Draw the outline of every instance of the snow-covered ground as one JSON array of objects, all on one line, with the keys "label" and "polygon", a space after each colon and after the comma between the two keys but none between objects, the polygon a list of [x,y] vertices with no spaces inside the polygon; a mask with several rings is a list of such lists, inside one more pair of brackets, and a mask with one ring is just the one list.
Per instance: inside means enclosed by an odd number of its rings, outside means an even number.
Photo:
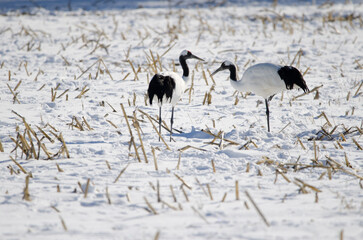
[{"label": "snow-covered ground", "polygon": [[[43,8],[34,8],[35,1],[2,1],[0,23],[0,239],[363,239],[362,160],[363,4],[359,1],[279,1],[275,7],[267,1],[215,1],[183,1],[184,7],[166,2],[136,1],[127,5],[127,1],[120,1],[116,8],[114,1],[99,1],[92,10],[81,10],[86,1],[38,1]],[[302,71],[311,93],[304,95],[301,90],[286,91],[274,97],[270,104],[272,133],[267,133],[264,99],[253,94],[235,92],[230,85],[227,71],[211,77],[209,73],[215,70],[227,59],[237,64],[239,78],[247,67],[259,62],[293,65]],[[181,74],[178,57],[182,49],[187,49],[206,61],[189,60],[192,81],[176,108],[173,141],[169,142],[169,135],[166,129],[161,130],[166,142],[159,142],[155,127],[158,112],[158,108],[147,103],[146,89],[155,70],[174,70]],[[164,106],[162,116],[168,128],[170,120],[170,106]],[[55,6],[65,2],[71,2],[71,8]],[[150,7],[136,9],[139,2]],[[29,6],[24,8],[19,6],[24,2]],[[128,118],[127,125],[122,105]]]}]

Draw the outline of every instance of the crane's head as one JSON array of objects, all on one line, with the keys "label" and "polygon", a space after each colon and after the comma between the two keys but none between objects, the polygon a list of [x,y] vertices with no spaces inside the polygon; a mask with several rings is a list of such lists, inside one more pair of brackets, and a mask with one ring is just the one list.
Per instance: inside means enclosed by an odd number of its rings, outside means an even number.
[{"label": "crane's head", "polygon": [[204,60],[194,55],[189,51],[187,50],[183,50],[180,55],[180,58],[183,58],[185,60],[194,58],[195,59],[199,60],[204,61]]},{"label": "crane's head", "polygon": [[217,72],[225,70],[229,70],[233,67],[235,67],[233,63],[227,60],[225,61],[224,61],[218,69],[214,71],[211,75],[215,75]]}]

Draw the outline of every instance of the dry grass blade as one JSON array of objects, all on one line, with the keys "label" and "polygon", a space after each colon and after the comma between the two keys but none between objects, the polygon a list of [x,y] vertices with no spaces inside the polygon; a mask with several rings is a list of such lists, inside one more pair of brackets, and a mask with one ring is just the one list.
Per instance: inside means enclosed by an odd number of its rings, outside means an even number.
[{"label": "dry grass blade", "polygon": [[293,65],[297,57],[298,57],[298,60],[297,67],[299,64],[298,65],[300,58],[303,53],[302,49],[299,49],[296,54],[291,63],[290,62],[290,66]]},{"label": "dry grass blade", "polygon": [[177,209],[179,208],[175,207],[168,203],[162,200],[161,199],[161,203],[165,205],[171,209],[175,211],[179,210]]},{"label": "dry grass blade", "polygon": [[213,83],[213,85],[216,85],[216,83],[214,79],[212,74],[211,73],[209,69],[207,69],[209,75]]},{"label": "dry grass blade", "polygon": [[51,102],[54,102],[56,97],[57,93],[52,87],[51,89]]},{"label": "dry grass blade", "polygon": [[31,153],[30,149],[31,150],[29,145],[28,142],[27,142],[25,137],[19,133],[18,134],[18,139],[20,139],[21,144],[20,146],[26,156],[27,159],[31,158]]},{"label": "dry grass blade", "polygon": [[297,178],[293,178],[304,186],[301,188],[307,187],[311,189],[316,192],[322,192],[322,191],[315,187],[309,184],[308,184]]},{"label": "dry grass blade", "polygon": [[107,105],[111,108],[113,112],[117,112],[115,108],[109,103],[106,101]]},{"label": "dry grass blade", "polygon": [[178,42],[174,42],[174,44],[167,49],[160,57],[162,57],[166,55],[177,43]]},{"label": "dry grass blade", "polygon": [[194,149],[202,151],[207,151],[207,150],[200,148],[199,148],[189,145],[186,146],[179,149],[178,150],[178,151],[183,152],[191,148]]},{"label": "dry grass blade", "polygon": [[304,72],[302,75],[304,77],[310,69],[310,67],[308,67]]},{"label": "dry grass blade", "polygon": [[152,125],[155,131],[158,135],[168,150],[171,150],[167,143],[166,143],[164,139],[157,129],[152,121],[151,117],[149,116],[150,115],[144,112],[139,109],[138,109],[140,112],[146,116]]},{"label": "dry grass blade", "polygon": [[15,92],[22,82],[22,80],[20,80],[17,84],[13,90]]},{"label": "dry grass blade", "polygon": [[322,180],[323,178],[326,174],[326,172],[324,172],[319,176],[318,180]]},{"label": "dry grass blade", "polygon": [[16,161],[13,157],[9,156],[11,159],[19,168],[24,174],[28,174],[28,172]]},{"label": "dry grass blade", "polygon": [[10,175],[16,174],[17,176],[19,173],[19,171],[15,171],[13,167],[10,165],[8,165],[7,168],[9,169],[10,173]]},{"label": "dry grass blade", "polygon": [[158,179],[157,181],[157,185],[156,189],[157,195],[157,202],[161,202],[160,191],[160,184]]},{"label": "dry grass blade", "polygon": [[210,199],[213,201],[213,196],[211,191],[210,186],[209,184],[206,184],[208,191]]},{"label": "dry grass blade", "polygon": [[122,80],[126,80],[126,79],[130,74],[131,73],[127,73],[123,78]]},{"label": "dry grass blade", "polygon": [[92,127],[91,128],[87,121],[84,117],[85,116],[82,116],[83,122],[86,126],[88,129],[89,130],[94,130]]},{"label": "dry grass blade", "polygon": [[208,224],[209,224],[209,223],[205,217],[204,217],[193,205],[192,208],[197,215],[201,218]]},{"label": "dry grass blade", "polygon": [[129,165],[128,163],[125,167],[125,168],[122,169],[117,177],[114,182],[115,183],[118,181],[121,176],[125,171]]},{"label": "dry grass blade", "polygon": [[313,161],[317,164],[318,164],[318,154],[316,142],[314,139],[313,143],[314,153],[314,157]]},{"label": "dry grass blade", "polygon": [[301,138],[297,138],[297,140],[301,146],[303,150],[307,150],[306,149],[301,140],[299,139]]},{"label": "dry grass blade", "polygon": [[64,170],[56,163],[57,168],[59,172],[64,172]]},{"label": "dry grass blade", "polygon": [[0,142],[0,152],[4,152],[4,150],[3,146],[1,142],[1,139]]},{"label": "dry grass blade", "polygon": [[249,150],[248,146],[251,144],[253,144],[255,148],[258,148],[257,144],[252,140],[250,140],[247,142],[239,148],[239,150],[246,149],[244,150]]},{"label": "dry grass blade", "polygon": [[79,94],[80,95],[78,95],[74,98],[80,98],[78,99],[83,98],[81,97],[91,89],[89,88],[87,89],[88,86],[84,86]]},{"label": "dry grass blade", "polygon": [[266,156],[262,156],[262,159],[257,161],[256,164],[260,165],[263,164],[270,165],[274,165],[278,166],[279,164],[279,162],[271,159],[270,158]]},{"label": "dry grass blade", "polygon": [[134,77],[134,81],[139,80],[138,75],[138,71],[136,71],[134,67],[132,62],[129,60],[127,60],[131,67],[133,71],[135,76]]},{"label": "dry grass blade", "polygon": [[203,79],[204,79],[207,87],[209,84],[204,70],[202,70]]},{"label": "dry grass blade", "polygon": [[239,195],[239,184],[237,179],[235,182],[235,187],[236,199],[237,201],[240,200]]},{"label": "dry grass blade", "polygon": [[44,84],[37,90],[40,91],[47,85]]},{"label": "dry grass blade", "polygon": [[20,144],[19,139],[18,137],[16,141],[13,137],[10,136],[10,138],[16,145],[13,151],[12,152],[18,148],[19,148],[24,152],[22,153],[26,154],[26,152],[22,147]]},{"label": "dry grass blade", "polygon": [[62,55],[60,55],[64,62],[65,62],[66,66],[70,66],[70,64],[66,58]]},{"label": "dry grass blade", "polygon": [[157,64],[156,66],[157,60],[158,59],[155,59],[153,52],[149,49],[150,54],[152,61],[152,65],[150,66],[153,66],[153,69],[156,74],[158,70],[157,69]]},{"label": "dry grass blade", "polygon": [[146,163],[148,163],[148,161],[146,153],[143,142],[141,135],[140,128],[141,130],[139,122],[136,116],[136,112],[134,112],[133,117],[134,115],[133,121],[133,125],[137,131],[140,143],[144,158]]},{"label": "dry grass blade", "polygon": [[224,202],[227,196],[227,192],[225,193],[224,194],[222,198],[221,202]]},{"label": "dry grass blade", "polygon": [[81,184],[78,180],[78,185],[82,192],[83,193],[84,193],[84,189],[83,189]]},{"label": "dry grass blade", "polygon": [[[339,143],[341,142],[337,141],[336,142],[340,149],[344,149],[344,147]],[[337,147],[337,149],[338,149],[338,148]]]},{"label": "dry grass blade", "polygon": [[50,207],[58,213],[60,213],[60,210],[54,206],[52,206]]},{"label": "dry grass blade", "polygon": [[355,144],[359,150],[363,150],[359,143],[353,138],[352,139],[352,140]]},{"label": "dry grass blade", "polygon": [[291,183],[291,181],[280,169],[276,169],[276,172],[280,174],[288,183]]},{"label": "dry grass blade", "polygon": [[181,152],[179,152],[178,162],[176,168],[178,171],[180,166],[181,160]]},{"label": "dry grass blade", "polygon": [[157,215],[158,214],[154,208],[149,202],[146,197],[144,197],[145,203],[146,203],[148,207],[154,215]]},{"label": "dry grass blade", "polygon": [[339,237],[340,240],[344,240],[344,230],[343,228],[340,232]]},{"label": "dry grass blade", "polygon": [[88,178],[84,192],[84,198],[87,198],[89,188],[90,180],[89,178]]},{"label": "dry grass blade", "polygon": [[60,139],[63,145],[64,146],[62,146],[66,153],[67,158],[70,158],[70,155],[67,147],[63,137],[62,133],[59,134],[59,139]]},{"label": "dry grass blade", "polygon": [[[201,131],[210,135],[218,139],[222,139],[222,137],[218,135],[212,133],[209,129],[207,130],[202,129]],[[223,140],[231,144],[235,145],[239,145],[240,144],[236,142],[225,138],[223,138]]]},{"label": "dry grass blade", "polygon": [[15,103],[15,100],[19,105],[20,103],[20,102],[17,97],[18,93],[14,93],[14,92],[9,85],[8,83],[7,85],[8,87],[13,96],[13,103]]},{"label": "dry grass blade", "polygon": [[46,159],[52,159],[52,155],[54,155],[48,151],[44,143],[41,143],[39,144],[44,153],[46,154],[48,158]]},{"label": "dry grass blade", "polygon": [[25,179],[25,187],[23,191],[23,200],[30,201],[31,201],[30,195],[29,192],[29,180],[30,176],[28,174]]},{"label": "dry grass blade", "polygon": [[216,170],[214,160],[212,158],[211,162],[213,171],[213,173],[216,173]]},{"label": "dry grass blade", "polygon": [[354,95],[355,98],[357,95],[358,95],[361,88],[363,84],[363,82],[362,80]]},{"label": "dry grass blade", "polygon": [[345,167],[343,166],[339,163],[334,160],[328,156],[324,156],[326,157],[328,162],[331,166],[336,167],[343,172],[356,177],[361,180],[363,180],[363,177],[353,172],[349,171],[343,168]]},{"label": "dry grass blade", "polygon": [[108,161],[106,159],[105,161],[107,166],[110,171],[112,169]]},{"label": "dry grass blade", "polygon": [[183,185],[187,187],[187,188],[191,190],[192,189],[181,177],[174,173],[175,176],[181,181]]},{"label": "dry grass blade", "polygon": [[[123,112],[125,120],[129,130],[130,135],[132,140],[134,139],[132,131],[130,125],[128,121],[128,118],[123,105],[121,102],[121,108]],[[137,149],[135,141],[132,141],[136,156],[139,162],[141,162],[140,155],[139,157],[138,149]]]},{"label": "dry grass blade", "polygon": [[177,202],[177,200],[175,195],[174,190],[172,185],[170,185],[170,191],[171,191],[174,202]]},{"label": "dry grass blade", "polygon": [[43,135],[45,137],[52,143],[54,143],[54,141],[44,130],[37,126],[36,125],[37,128]]},{"label": "dry grass blade", "polygon": [[325,119],[327,123],[331,128],[332,126],[332,125],[325,113],[324,111],[318,116],[316,117],[319,118],[323,116]]},{"label": "dry grass blade", "polygon": [[205,195],[208,196],[208,195],[202,184],[200,182],[198,178],[196,176],[196,180],[199,186],[202,190]]},{"label": "dry grass blade", "polygon": [[106,196],[108,201],[108,205],[109,203],[111,206],[111,201],[108,189],[108,187],[106,187]]},{"label": "dry grass blade", "polygon": [[270,224],[269,223],[261,211],[258,207],[257,205],[248,192],[249,191],[245,191],[245,193],[248,198],[251,202],[257,211],[260,216],[263,220],[267,227],[268,226],[269,228]]},{"label": "dry grass blade", "polygon": [[64,230],[67,231],[68,231],[68,229],[63,218],[60,216],[59,217],[61,221],[61,225],[62,224]]},{"label": "dry grass blade", "polygon": [[291,123],[290,121],[289,123],[284,126],[278,133],[280,133],[288,127]]},{"label": "dry grass blade", "polygon": [[83,73],[79,74],[81,75],[77,77],[77,80],[80,78],[87,72],[95,65],[98,63],[99,63],[100,60],[98,60],[95,62],[84,71],[81,72]]},{"label": "dry grass blade", "polygon": [[246,166],[246,172],[249,172],[250,168],[250,163],[248,162]]},{"label": "dry grass blade", "polygon": [[159,231],[155,234],[154,239],[155,240],[159,240],[160,235],[160,231]]},{"label": "dry grass blade", "polygon": [[320,88],[324,86],[322,85],[315,87],[311,90],[302,94],[299,95],[292,98],[291,101],[293,101],[303,96],[307,95],[316,91]]},{"label": "dry grass blade", "polygon": [[348,159],[348,157],[346,153],[344,153],[345,157],[345,163],[347,167],[352,168],[353,168]]},{"label": "dry grass blade", "polygon": [[[148,116],[149,116],[152,121],[157,124],[159,123],[159,121],[153,117],[149,115],[149,114],[145,112],[140,109],[137,110],[143,114],[143,115]],[[169,132],[170,134],[170,130],[164,120],[162,122],[162,128]],[[183,133],[183,132],[179,130],[174,128],[173,131],[175,131],[179,133]]]},{"label": "dry grass blade", "polygon": [[157,160],[155,153],[155,149],[156,148],[152,147],[152,151],[154,162],[154,166],[156,171],[158,171],[158,167]]},{"label": "dry grass blade", "polygon": [[115,128],[117,129],[118,127],[111,121],[107,119],[106,120],[107,122]]},{"label": "dry grass blade", "polygon": [[106,65],[102,59],[100,59],[101,64],[102,63],[106,70],[106,73],[110,76],[111,80],[114,80],[109,70]]}]

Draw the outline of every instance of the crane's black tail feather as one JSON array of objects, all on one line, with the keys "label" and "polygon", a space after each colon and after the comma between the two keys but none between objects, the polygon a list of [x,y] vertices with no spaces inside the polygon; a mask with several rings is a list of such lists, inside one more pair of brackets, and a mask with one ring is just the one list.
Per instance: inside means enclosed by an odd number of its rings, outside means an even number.
[{"label": "crane's black tail feather", "polygon": [[288,90],[293,89],[294,84],[300,87],[304,92],[308,92],[310,90],[309,89],[302,75],[299,70],[294,67],[290,66],[283,66],[285,67],[281,67],[278,71],[278,73],[280,77],[285,83]]},{"label": "crane's black tail feather", "polygon": [[158,102],[162,102],[164,96],[164,94],[167,100],[171,99],[173,94],[173,90],[175,89],[175,81],[172,77],[168,76],[164,76],[159,74],[155,74],[151,80],[149,86],[148,90],[149,102],[152,106],[152,102],[155,94],[158,98]]}]

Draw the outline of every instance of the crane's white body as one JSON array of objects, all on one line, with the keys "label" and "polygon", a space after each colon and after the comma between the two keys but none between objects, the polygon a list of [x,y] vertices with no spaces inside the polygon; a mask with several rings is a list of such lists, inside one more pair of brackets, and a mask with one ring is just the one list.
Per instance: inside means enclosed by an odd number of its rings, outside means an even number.
[{"label": "crane's white body", "polygon": [[189,78],[184,76],[183,77],[174,72],[170,71],[164,71],[166,72],[162,72],[158,73],[159,75],[172,77],[175,83],[175,89],[174,87],[172,98],[168,99],[167,100],[166,95],[164,95],[162,101],[158,101],[158,99],[156,95],[154,95],[153,100],[153,101],[157,102],[159,107],[160,107],[165,104],[169,103],[174,107],[179,101],[186,88],[186,84],[187,84]]},{"label": "crane's white body", "polygon": [[269,63],[263,63],[257,64],[252,66],[247,69],[243,75],[242,79],[238,81],[230,80],[231,85],[237,90],[243,92],[252,92],[266,99],[283,90],[286,90],[285,82],[279,77],[278,71],[281,67],[281,66]]}]

